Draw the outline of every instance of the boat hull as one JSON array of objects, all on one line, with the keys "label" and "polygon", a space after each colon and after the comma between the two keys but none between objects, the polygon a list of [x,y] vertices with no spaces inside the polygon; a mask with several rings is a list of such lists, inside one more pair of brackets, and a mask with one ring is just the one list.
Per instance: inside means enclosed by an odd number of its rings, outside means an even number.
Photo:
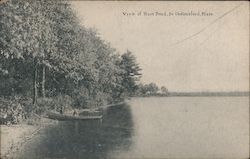
[{"label": "boat hull", "polygon": [[102,115],[94,116],[74,116],[62,114],[57,113],[53,112],[47,112],[47,117],[50,119],[58,120],[62,121],[73,120],[98,120],[102,119]]}]

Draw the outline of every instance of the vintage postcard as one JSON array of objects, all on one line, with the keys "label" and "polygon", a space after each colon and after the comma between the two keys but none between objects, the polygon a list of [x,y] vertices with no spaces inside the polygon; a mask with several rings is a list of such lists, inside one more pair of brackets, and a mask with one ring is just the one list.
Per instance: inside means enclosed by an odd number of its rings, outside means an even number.
[{"label": "vintage postcard", "polygon": [[249,1],[88,1],[46,0],[0,0],[0,138],[0,158],[5,159],[147,159],[197,159],[201,158],[214,159],[238,159],[249,158],[249,21]]}]

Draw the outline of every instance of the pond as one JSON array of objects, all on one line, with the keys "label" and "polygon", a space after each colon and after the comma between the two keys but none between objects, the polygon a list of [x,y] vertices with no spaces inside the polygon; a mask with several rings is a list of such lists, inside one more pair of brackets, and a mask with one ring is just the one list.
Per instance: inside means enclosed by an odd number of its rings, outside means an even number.
[{"label": "pond", "polygon": [[199,158],[203,157],[210,158],[245,158],[248,156],[249,144],[249,97],[149,97],[147,98],[133,98],[124,105],[111,107],[105,112],[102,122],[98,121],[79,122],[78,129],[76,131],[74,122],[59,122],[55,125],[51,125],[30,141],[26,145],[20,153],[18,158],[63,158],[67,159],[76,158],[98,159],[105,158],[193,158]]}]

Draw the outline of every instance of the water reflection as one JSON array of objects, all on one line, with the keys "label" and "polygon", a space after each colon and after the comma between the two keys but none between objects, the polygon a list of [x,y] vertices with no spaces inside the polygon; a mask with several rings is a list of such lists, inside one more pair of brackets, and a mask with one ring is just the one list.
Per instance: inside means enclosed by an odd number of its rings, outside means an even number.
[{"label": "water reflection", "polygon": [[132,117],[129,105],[122,105],[114,107],[110,107],[104,114],[102,122],[98,121],[79,122],[77,130],[76,132],[75,122],[59,122],[59,124],[55,126],[51,126],[44,130],[25,147],[23,152],[19,155],[21,159],[22,158],[88,158],[94,159],[105,158],[109,158],[112,151],[120,150],[124,151],[128,150],[131,144],[133,131],[133,126]]}]

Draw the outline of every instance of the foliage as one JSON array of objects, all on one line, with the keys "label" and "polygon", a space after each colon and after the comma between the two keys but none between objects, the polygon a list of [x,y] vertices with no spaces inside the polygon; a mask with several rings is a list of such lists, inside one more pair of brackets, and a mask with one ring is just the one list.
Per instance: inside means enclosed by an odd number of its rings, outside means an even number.
[{"label": "foliage", "polygon": [[[17,96],[27,97],[29,102],[33,96],[33,103],[27,104],[33,112],[41,113],[49,109],[58,109],[62,107],[72,106],[78,108],[94,107],[120,100],[128,95],[132,95],[138,88],[138,84],[141,74],[141,70],[132,52],[128,51],[121,56],[109,43],[100,38],[96,30],[86,27],[80,23],[71,7],[69,3],[65,1],[51,1],[41,0],[37,1],[29,0],[10,0],[5,3],[0,3],[0,81],[0,96],[6,96],[6,98]],[[20,106],[26,108],[26,104]],[[6,104],[11,108],[11,104]],[[13,100],[19,102],[19,100]]]},{"label": "foliage", "polygon": [[138,86],[138,89],[136,93],[137,96],[167,96],[169,95],[168,90],[165,86],[160,87],[160,90],[159,87],[158,88],[157,84],[150,82],[152,83],[146,84],[141,84],[141,82]]},{"label": "foliage", "polygon": [[13,124],[17,124],[28,118],[29,114],[31,111],[31,99],[26,97],[14,96],[10,96],[12,97],[1,97],[0,100],[0,114],[1,114],[6,117],[6,121],[1,120],[1,122],[6,122]]},{"label": "foliage", "polygon": [[136,59],[134,55],[133,55],[131,51],[127,50],[128,51],[121,56],[122,58],[120,64],[120,69],[121,67],[124,71],[121,73],[122,77],[121,87],[122,91],[129,94],[130,95],[134,93],[138,88],[137,83],[135,82],[139,81],[140,76],[141,78],[141,72],[140,74],[141,69],[138,64],[137,62],[136,64]]},{"label": "foliage", "polygon": [[161,93],[167,95],[168,93],[168,89],[164,86],[162,86],[161,89]]}]

